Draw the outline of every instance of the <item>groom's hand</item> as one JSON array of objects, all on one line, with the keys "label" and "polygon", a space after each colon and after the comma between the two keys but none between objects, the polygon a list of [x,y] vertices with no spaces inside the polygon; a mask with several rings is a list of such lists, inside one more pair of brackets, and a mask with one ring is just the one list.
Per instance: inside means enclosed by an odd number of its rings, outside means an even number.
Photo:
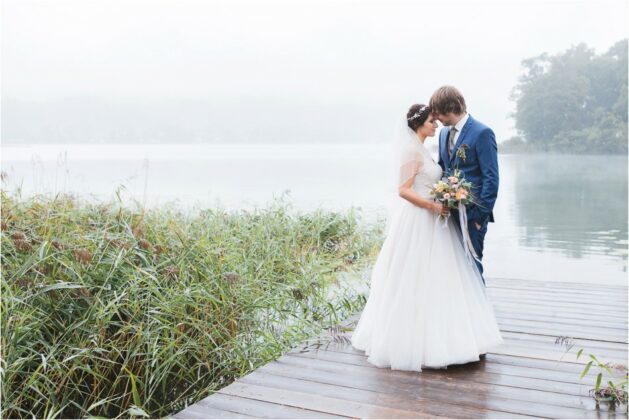
[{"label": "groom's hand", "polygon": [[479,224],[480,223],[474,222],[475,227],[476,225],[477,230],[480,230],[481,229],[481,225]]}]

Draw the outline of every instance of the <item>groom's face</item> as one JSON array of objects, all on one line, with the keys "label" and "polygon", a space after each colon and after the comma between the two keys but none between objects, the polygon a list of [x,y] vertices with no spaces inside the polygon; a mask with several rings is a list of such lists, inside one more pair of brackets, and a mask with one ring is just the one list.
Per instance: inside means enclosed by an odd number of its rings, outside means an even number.
[{"label": "groom's face", "polygon": [[450,112],[450,113],[445,114],[439,113],[435,114],[436,119],[437,119],[445,126],[455,125],[454,124],[454,114]]}]

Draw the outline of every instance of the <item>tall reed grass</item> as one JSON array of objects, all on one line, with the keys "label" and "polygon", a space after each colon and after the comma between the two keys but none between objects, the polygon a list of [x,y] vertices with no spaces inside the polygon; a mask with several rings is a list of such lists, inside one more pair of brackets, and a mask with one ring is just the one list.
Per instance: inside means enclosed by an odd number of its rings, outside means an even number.
[{"label": "tall reed grass", "polygon": [[131,209],[117,202],[91,204],[69,196],[22,198],[2,192],[2,275],[1,334],[2,418],[161,417],[170,415],[275,358],[304,339],[313,336],[363,307],[365,295],[349,291],[330,294],[341,272],[359,272],[373,261],[382,239],[382,224],[363,224],[354,209],[343,213],[321,211],[298,213],[284,200],[276,200],[263,209],[229,212],[219,208],[185,213],[171,207],[157,210]]}]

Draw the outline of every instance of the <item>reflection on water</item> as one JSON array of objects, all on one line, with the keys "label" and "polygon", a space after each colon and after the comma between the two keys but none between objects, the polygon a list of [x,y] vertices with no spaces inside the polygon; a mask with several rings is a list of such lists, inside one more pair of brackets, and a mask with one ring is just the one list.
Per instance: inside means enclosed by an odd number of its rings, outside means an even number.
[{"label": "reflection on water", "polygon": [[[365,218],[381,214],[386,194],[386,146],[334,145],[258,145],[102,146],[59,145],[40,147],[3,147],[2,168],[10,176],[2,187],[12,190],[20,189],[25,196],[35,193],[72,192],[85,197],[112,199],[118,186],[124,185],[123,195],[154,207],[174,200],[180,206],[210,206],[218,203],[230,209],[261,205],[289,190],[291,201],[297,209],[361,207]],[[484,252],[485,273],[489,277],[516,278],[619,284],[627,283],[627,157],[586,156],[499,155],[500,190],[494,211],[496,222],[489,225]]]},{"label": "reflection on water", "polygon": [[616,156],[509,156],[503,158],[504,163],[515,173],[514,194],[517,211],[517,224],[523,229],[518,242],[523,246],[533,248],[550,248],[559,250],[569,257],[580,259],[585,255],[597,254],[610,256],[627,261],[627,216],[628,212],[627,171],[627,158]]}]

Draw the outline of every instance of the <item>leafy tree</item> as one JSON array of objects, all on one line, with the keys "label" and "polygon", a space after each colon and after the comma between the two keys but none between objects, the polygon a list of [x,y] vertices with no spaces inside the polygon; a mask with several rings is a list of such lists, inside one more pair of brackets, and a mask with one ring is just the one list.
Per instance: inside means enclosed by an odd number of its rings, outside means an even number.
[{"label": "leafy tree", "polygon": [[524,71],[512,93],[512,98],[516,103],[515,120],[518,133],[528,145],[527,149],[579,153],[610,153],[623,154],[627,152],[627,64],[627,38],[616,43],[604,54],[598,55],[584,44],[579,44],[558,55],[543,54],[522,61]]}]

